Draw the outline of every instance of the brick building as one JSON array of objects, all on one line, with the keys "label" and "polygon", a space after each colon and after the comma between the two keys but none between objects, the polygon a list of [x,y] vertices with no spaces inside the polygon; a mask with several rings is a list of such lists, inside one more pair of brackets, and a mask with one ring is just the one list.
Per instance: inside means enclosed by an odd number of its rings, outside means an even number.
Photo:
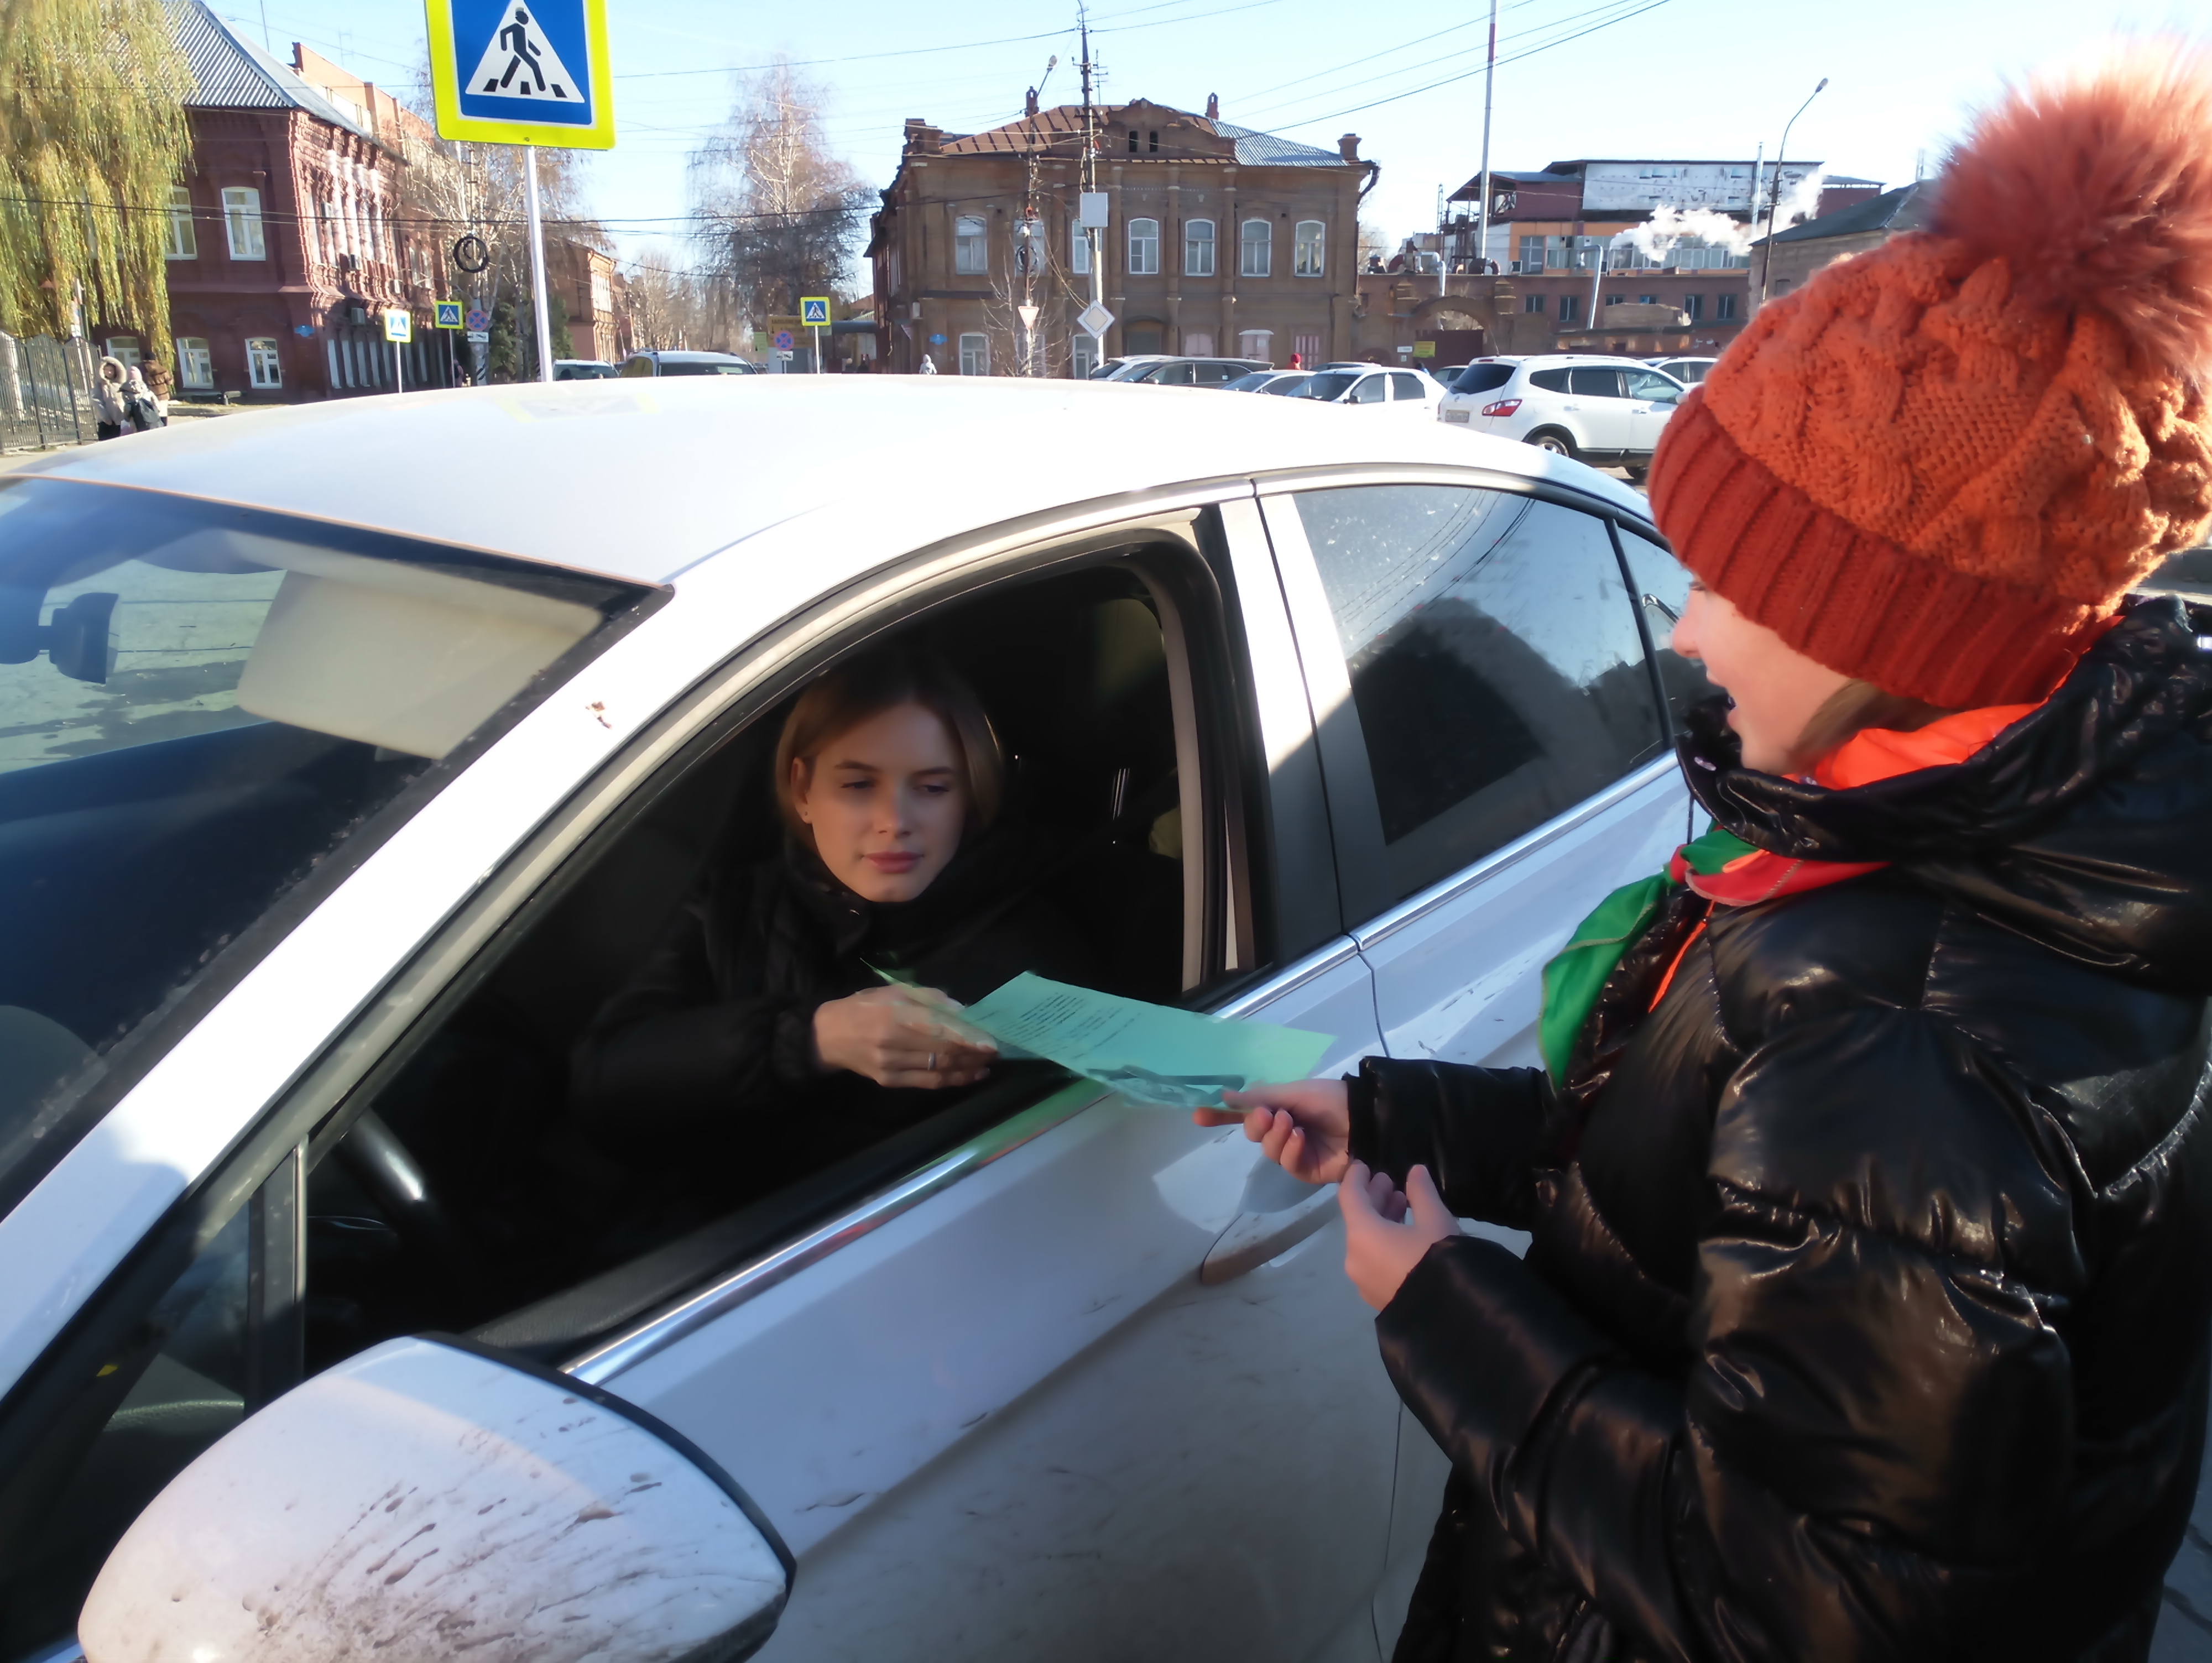
[{"label": "brick building", "polygon": [[[1878,247],[1893,235],[1921,228],[1932,206],[1932,195],[1924,180],[1866,199],[1779,231],[1753,245],[1749,277],[1754,313],[1762,296],[1777,297],[1802,285],[1817,271],[1838,259]],[[1771,258],[1772,276],[1770,282],[1766,270]]]},{"label": "brick building", "polygon": [[[191,176],[173,188],[168,206],[167,274],[179,391],[185,396],[235,394],[250,400],[290,401],[390,388],[394,373],[392,349],[381,339],[380,313],[398,307],[417,313],[416,344],[403,355],[410,386],[447,379],[442,343],[429,339],[427,282],[435,266],[393,224],[401,154],[392,137],[399,122],[415,120],[388,97],[296,47],[294,65],[279,64],[213,14],[202,0],[168,0],[169,18],[195,84],[186,103],[194,143]],[[133,359],[142,343],[127,322],[111,322],[94,331],[104,349]],[[338,85],[337,92],[312,83],[316,72]]]},{"label": "brick building", "polygon": [[[1095,108],[1097,187],[1109,197],[1109,225],[1099,234],[1104,303],[1116,318],[1103,343],[1108,355],[1162,352],[1242,356],[1283,363],[1296,351],[1310,361],[1351,355],[1358,201],[1376,168],[1358,156],[1355,134],[1330,152],[1225,123],[1211,99],[1205,116],[1144,100]],[[911,373],[927,352],[943,373],[1085,373],[1091,342],[1073,322],[1091,300],[1086,245],[1076,222],[1085,116],[1079,105],[1038,111],[1032,94],[1030,112],[1021,120],[974,135],[949,135],[921,120],[908,120],[901,165],[871,225],[881,368]],[[1022,305],[1038,307],[1034,332],[1019,320]]]}]

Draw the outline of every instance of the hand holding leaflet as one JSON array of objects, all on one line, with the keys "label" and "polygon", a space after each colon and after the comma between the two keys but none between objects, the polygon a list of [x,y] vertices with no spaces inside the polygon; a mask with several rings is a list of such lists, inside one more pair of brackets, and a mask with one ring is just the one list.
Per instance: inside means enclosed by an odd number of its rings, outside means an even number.
[{"label": "hand holding leaflet", "polygon": [[1008,1058],[1024,1053],[1043,1058],[1142,1102],[1178,1108],[1221,1107],[1223,1089],[1242,1089],[1254,1082],[1303,1080],[1334,1041],[1332,1036],[1250,1021],[1225,1019],[1089,990],[1024,973],[960,1012],[962,1020],[991,1035]]}]

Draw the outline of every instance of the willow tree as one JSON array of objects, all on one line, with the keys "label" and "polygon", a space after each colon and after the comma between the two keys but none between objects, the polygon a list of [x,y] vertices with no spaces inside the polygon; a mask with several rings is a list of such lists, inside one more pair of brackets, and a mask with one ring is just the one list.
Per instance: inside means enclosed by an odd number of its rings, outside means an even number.
[{"label": "willow tree", "polygon": [[164,254],[171,188],[186,174],[191,141],[184,102],[192,85],[161,0],[0,0],[0,327],[17,334],[69,334],[80,300],[88,322],[128,324],[146,337],[150,356],[167,356],[170,345]]}]

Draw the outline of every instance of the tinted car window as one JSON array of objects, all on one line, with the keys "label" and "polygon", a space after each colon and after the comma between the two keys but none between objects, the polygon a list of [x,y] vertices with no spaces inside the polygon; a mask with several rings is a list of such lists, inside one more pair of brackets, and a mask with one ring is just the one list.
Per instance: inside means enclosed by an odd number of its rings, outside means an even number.
[{"label": "tinted car window", "polygon": [[1290,395],[1326,402],[1336,400],[1358,379],[1356,372],[1337,371],[1316,373],[1309,377],[1292,391]]},{"label": "tinted car window", "polygon": [[1514,366],[1504,364],[1475,364],[1462,370],[1452,385],[1452,391],[1470,394],[1492,391],[1503,386],[1512,378]]},{"label": "tinted car window", "polygon": [[1621,373],[1628,397],[1632,398],[1678,403],[1684,389],[1665,376],[1650,371],[1626,370]]},{"label": "tinted car window", "polygon": [[1312,378],[1308,376],[1294,374],[1285,376],[1266,383],[1261,389],[1264,392],[1278,396],[1304,396],[1303,390]]},{"label": "tinted car window", "polygon": [[418,799],[406,788],[564,653],[603,634],[609,611],[641,594],[629,586],[395,537],[121,488],[21,477],[0,483],[0,1211],[11,1203],[17,1175],[55,1157],[82,1125],[81,1096],[144,1062],[161,1016],[205,977],[234,975],[268,944],[256,926],[292,891],[327,881]]},{"label": "tinted car window", "polygon": [[624,378],[651,377],[654,373],[653,361],[642,356],[631,358],[623,367],[619,373]]},{"label": "tinted car window", "polygon": [[1563,393],[1568,391],[1570,370],[1561,367],[1531,372],[1528,379],[1532,385],[1545,391]]},{"label": "tinted car window", "polygon": [[1260,390],[1272,376],[1273,372],[1252,372],[1238,374],[1224,384],[1224,390],[1249,391]]},{"label": "tinted car window", "polygon": [[1187,362],[1165,364],[1141,379],[1156,384],[1188,385],[1194,383],[1194,366]]},{"label": "tinted car window", "polygon": [[1393,400],[1409,401],[1419,401],[1424,398],[1425,393],[1419,376],[1408,373],[1394,373],[1390,377]]},{"label": "tinted car window", "polygon": [[1701,662],[1674,652],[1669,644],[1671,629],[1686,602],[1691,576],[1667,549],[1642,537],[1624,531],[1620,541],[1638,602],[1644,610],[1646,627],[1656,650],[1656,663],[1675,725],[1683,725],[1690,706],[1719,693],[1704,673]]},{"label": "tinted car window", "polygon": [[1451,487],[1376,486],[1302,494],[1297,499],[1345,654],[1382,818],[1393,893],[1402,897],[1447,876],[1573,805],[1661,751],[1664,743],[1631,601],[1605,524],[1574,510],[1508,493]]},{"label": "tinted car window", "polygon": [[1618,372],[1610,367],[1576,367],[1570,371],[1569,390],[1573,395],[1610,398],[1621,396]]},{"label": "tinted car window", "polygon": [[1361,379],[1353,387],[1348,402],[1359,404],[1386,401],[1388,377],[1377,374]]}]

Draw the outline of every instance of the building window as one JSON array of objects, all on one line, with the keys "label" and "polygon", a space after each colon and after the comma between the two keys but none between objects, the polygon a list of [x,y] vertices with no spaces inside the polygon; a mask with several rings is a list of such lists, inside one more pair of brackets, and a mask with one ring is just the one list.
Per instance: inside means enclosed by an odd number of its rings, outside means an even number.
[{"label": "building window", "polygon": [[1716,320],[1732,320],[1736,318],[1738,296],[1732,293],[1723,293],[1716,297]]},{"label": "building window", "polygon": [[1578,294],[1570,293],[1560,295],[1559,318],[1562,324],[1571,324],[1578,321],[1580,314],[1580,297]]},{"label": "building window", "polygon": [[1641,294],[1638,297],[1638,304],[1648,305],[1658,304],[1658,298],[1654,294]]},{"label": "building window", "polygon": [[1160,270],[1159,226],[1158,221],[1148,218],[1138,218],[1129,221],[1127,237],[1127,273],[1133,276],[1158,275]]},{"label": "building window", "polygon": [[164,253],[167,260],[197,258],[196,233],[192,219],[191,197],[187,187],[178,185],[171,187]]},{"label": "building window", "polygon": [[1074,333],[1072,343],[1072,372],[1074,379],[1088,379],[1097,365],[1097,344],[1095,337],[1084,331],[1079,331]]},{"label": "building window", "polygon": [[1705,315],[1706,296],[1701,293],[1691,293],[1685,296],[1684,309],[1692,322],[1702,320]]},{"label": "building window", "polygon": [[1184,235],[1184,274],[1194,276],[1211,276],[1215,275],[1215,225],[1211,220],[1195,219],[1186,222]]},{"label": "building window", "polygon": [[987,336],[980,333],[963,333],[959,337],[959,366],[962,375],[987,375],[990,373]]},{"label": "building window", "polygon": [[1209,332],[1197,331],[1185,331],[1182,350],[1186,355],[1196,357],[1209,357],[1213,355],[1214,349],[1213,338]]},{"label": "building window", "polygon": [[1298,334],[1294,337],[1293,349],[1300,362],[1301,367],[1310,367],[1319,362],[1322,354],[1322,337],[1317,334]]},{"label": "building window", "polygon": [[261,260],[266,258],[259,191],[248,187],[225,187],[222,193],[229,255],[233,260]]},{"label": "building window", "polygon": [[959,275],[982,275],[988,270],[987,222],[980,216],[959,216],[955,221],[954,271]]},{"label": "building window", "polygon": [[142,361],[139,339],[135,337],[117,337],[107,338],[103,343],[103,352],[127,367],[138,364]]},{"label": "building window", "polygon": [[1523,309],[1526,313],[1542,314],[1547,312],[1547,298],[1543,294],[1532,292],[1523,294]]},{"label": "building window", "polygon": [[1309,220],[1297,222],[1295,228],[1293,276],[1303,277],[1322,277],[1324,274],[1325,253],[1325,236],[1323,222]]},{"label": "building window", "polygon": [[250,337],[246,342],[250,382],[254,388],[278,389],[283,384],[276,338],[270,337]]},{"label": "building window", "polygon": [[1089,230],[1079,223],[1071,223],[1070,270],[1075,275],[1088,275],[1091,270],[1091,241]]},{"label": "building window", "polygon": [[591,300],[594,313],[601,316],[611,315],[614,309],[611,279],[609,274],[594,270],[590,278]]},{"label": "building window", "polygon": [[1239,355],[1249,360],[1272,363],[1272,331],[1245,331],[1239,334]]},{"label": "building window", "polygon": [[1790,292],[1792,287],[1791,280],[1778,280],[1772,285],[1773,292],[1778,296]]},{"label": "building window", "polygon": [[1244,221],[1241,233],[1240,275],[1248,277],[1266,277],[1271,274],[1272,222],[1262,219]]},{"label": "building window", "polygon": [[214,386],[210,355],[207,340],[198,337],[178,337],[175,343],[178,362],[179,385],[185,389],[203,390],[210,389]]}]

